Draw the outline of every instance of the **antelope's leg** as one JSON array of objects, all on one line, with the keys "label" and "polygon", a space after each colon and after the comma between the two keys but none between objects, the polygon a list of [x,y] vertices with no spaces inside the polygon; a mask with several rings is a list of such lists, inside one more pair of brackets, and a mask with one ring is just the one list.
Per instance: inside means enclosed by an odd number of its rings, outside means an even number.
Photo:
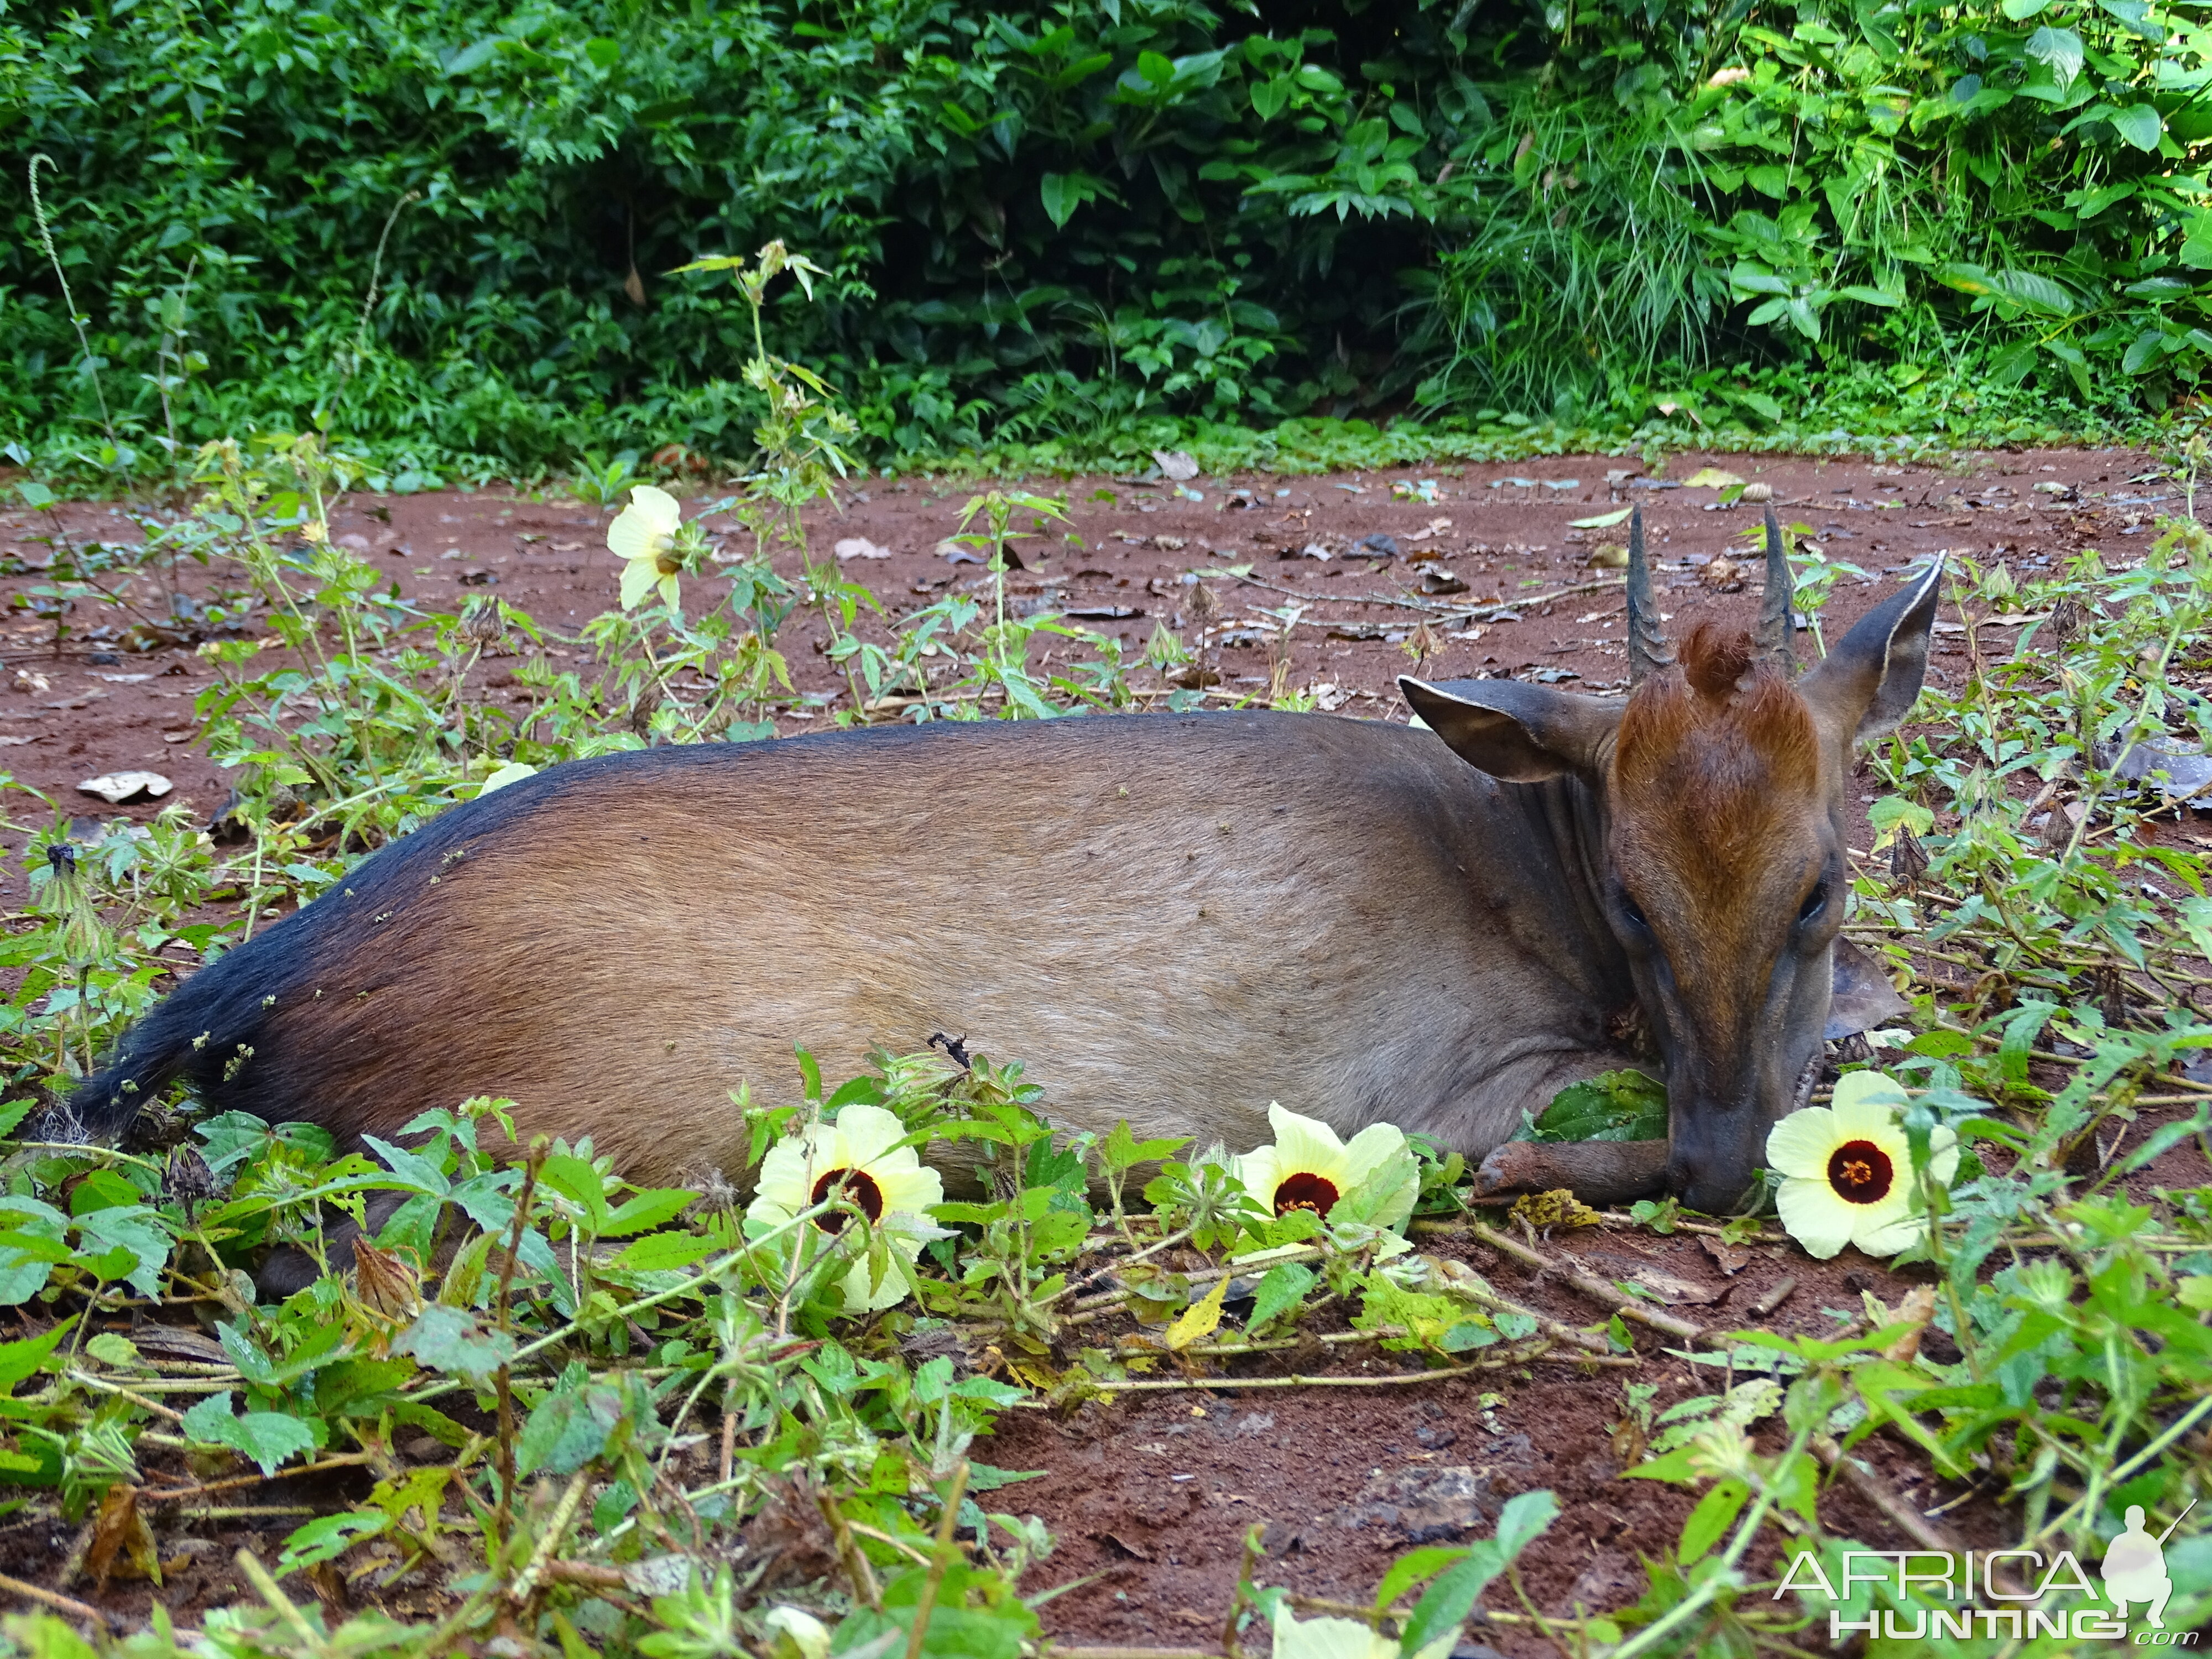
[{"label": "antelope's leg", "polygon": [[1485,1194],[1570,1188],[1587,1204],[1605,1205],[1656,1194],[1664,1188],[1669,1142],[1658,1140],[1564,1143],[1509,1142],[1496,1147],[1482,1163],[1474,1179],[1477,1192]]}]

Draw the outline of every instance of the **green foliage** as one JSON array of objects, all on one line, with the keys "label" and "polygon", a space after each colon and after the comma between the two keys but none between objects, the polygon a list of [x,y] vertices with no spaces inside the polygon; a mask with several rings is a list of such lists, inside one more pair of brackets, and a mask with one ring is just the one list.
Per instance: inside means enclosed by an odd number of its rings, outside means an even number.
[{"label": "green foliage", "polygon": [[1540,1142],[1637,1140],[1665,1139],[1668,1133],[1667,1092],[1663,1083],[1638,1070],[1620,1070],[1568,1086],[1555,1096],[1551,1104],[1528,1126],[1521,1138]]},{"label": "green foliage", "polygon": [[[2139,4],[1796,6],[1585,4],[1533,16],[1410,0],[1269,19],[1182,0],[1115,8],[1026,3],[983,15],[943,1],[874,0],[797,24],[760,0],[678,9],[332,1],[240,9],[179,1],[113,12],[20,6],[0,22],[0,104],[10,118],[0,201],[15,232],[0,248],[17,344],[0,374],[0,440],[15,459],[85,477],[175,477],[208,435],[315,429],[387,487],[574,469],[583,498],[611,502],[639,479],[745,464],[779,396],[756,372],[763,361],[814,362],[872,458],[979,454],[1140,465],[1153,447],[1281,458],[1370,449],[1379,434],[1327,417],[1420,405],[1433,419],[1394,441],[1429,456],[1547,445],[1547,428],[1608,446],[1681,436],[2102,430],[2166,408],[2197,385],[2206,364],[2205,32],[2191,9]],[[817,250],[820,290],[732,307],[709,278],[742,252],[788,235]]]}]

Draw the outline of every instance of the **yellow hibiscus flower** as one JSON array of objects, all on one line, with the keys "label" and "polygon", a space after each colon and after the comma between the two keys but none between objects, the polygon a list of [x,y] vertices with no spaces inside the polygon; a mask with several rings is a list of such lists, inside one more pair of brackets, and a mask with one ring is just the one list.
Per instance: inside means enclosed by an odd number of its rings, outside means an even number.
[{"label": "yellow hibiscus flower", "polygon": [[1340,1200],[1395,1161],[1401,1166],[1398,1180],[1369,1219],[1374,1226],[1401,1230],[1410,1218],[1419,1186],[1418,1167],[1408,1152],[1403,1131],[1387,1124],[1371,1125],[1345,1143],[1329,1126],[1271,1103],[1268,1116],[1276,1140],[1236,1160],[1235,1173],[1252,1199],[1278,1217],[1293,1209],[1309,1209],[1326,1221]]},{"label": "yellow hibiscus flower", "polygon": [[[1273,1621],[1273,1652],[1276,1659],[1397,1659],[1401,1644],[1395,1638],[1384,1637],[1364,1623],[1347,1619],[1322,1618],[1300,1621],[1279,1607]],[[1446,1659],[1456,1644],[1460,1632],[1457,1629],[1419,1650],[1415,1659]]]},{"label": "yellow hibiscus flower", "polygon": [[[1869,1255],[1892,1255],[1926,1236],[1927,1218],[1911,1212],[1912,1169],[1907,1138],[1898,1117],[1909,1101],[1902,1087],[1880,1073],[1864,1072],[1848,1074],[1837,1085],[1832,1107],[1803,1109],[1784,1118],[1770,1131],[1765,1151],[1769,1166],[1785,1177],[1777,1196],[1785,1229],[1815,1258],[1827,1260],[1851,1243]],[[1960,1156],[1954,1131],[1938,1127],[1930,1139],[1931,1174],[1947,1184],[1956,1172]]]},{"label": "yellow hibiscus flower", "polygon": [[[911,1264],[920,1241],[938,1235],[926,1212],[944,1200],[941,1176],[921,1164],[915,1147],[900,1145],[908,1132],[898,1116],[878,1107],[854,1103],[843,1108],[833,1122],[817,1122],[773,1146],[763,1161],[757,1192],[746,1212],[747,1220],[766,1227],[781,1224],[841,1190],[858,1206],[869,1225],[889,1234],[895,1260],[880,1284],[872,1283],[869,1263],[864,1253],[842,1281],[847,1313],[875,1312],[894,1305],[908,1295]],[[835,1212],[811,1224],[815,1232],[835,1237],[852,1218],[847,1212]]]},{"label": "yellow hibiscus flower", "polygon": [[653,485],[634,486],[629,503],[608,528],[607,543],[611,552],[624,561],[620,600],[625,610],[636,608],[657,586],[665,603],[673,608],[679,601],[678,574],[684,562],[676,542],[682,523],[680,505],[672,495]]}]

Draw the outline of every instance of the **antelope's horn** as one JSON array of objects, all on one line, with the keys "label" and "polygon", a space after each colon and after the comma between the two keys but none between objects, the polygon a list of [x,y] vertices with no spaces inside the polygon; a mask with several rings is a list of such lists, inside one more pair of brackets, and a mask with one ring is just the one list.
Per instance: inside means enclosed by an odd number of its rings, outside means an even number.
[{"label": "antelope's horn", "polygon": [[1653,594],[1640,505],[1632,508],[1630,526],[1626,588],[1627,638],[1632,690],[1651,673],[1672,665],[1676,659],[1662,630],[1658,609]]},{"label": "antelope's horn", "polygon": [[1756,645],[1759,658],[1774,663],[1786,676],[1794,673],[1792,646],[1792,605],[1794,584],[1782,532],[1771,506],[1765,510],[1765,588],[1758,625]]}]

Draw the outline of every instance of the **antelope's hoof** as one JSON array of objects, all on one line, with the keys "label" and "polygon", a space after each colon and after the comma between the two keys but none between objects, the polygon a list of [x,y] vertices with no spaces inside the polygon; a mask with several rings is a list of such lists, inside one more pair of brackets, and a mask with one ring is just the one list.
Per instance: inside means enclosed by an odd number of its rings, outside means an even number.
[{"label": "antelope's hoof", "polygon": [[1538,1147],[1531,1142],[1509,1142],[1497,1147],[1485,1158],[1475,1172],[1474,1185],[1477,1194],[1490,1195],[1510,1192],[1541,1189],[1542,1171],[1547,1167]]}]

